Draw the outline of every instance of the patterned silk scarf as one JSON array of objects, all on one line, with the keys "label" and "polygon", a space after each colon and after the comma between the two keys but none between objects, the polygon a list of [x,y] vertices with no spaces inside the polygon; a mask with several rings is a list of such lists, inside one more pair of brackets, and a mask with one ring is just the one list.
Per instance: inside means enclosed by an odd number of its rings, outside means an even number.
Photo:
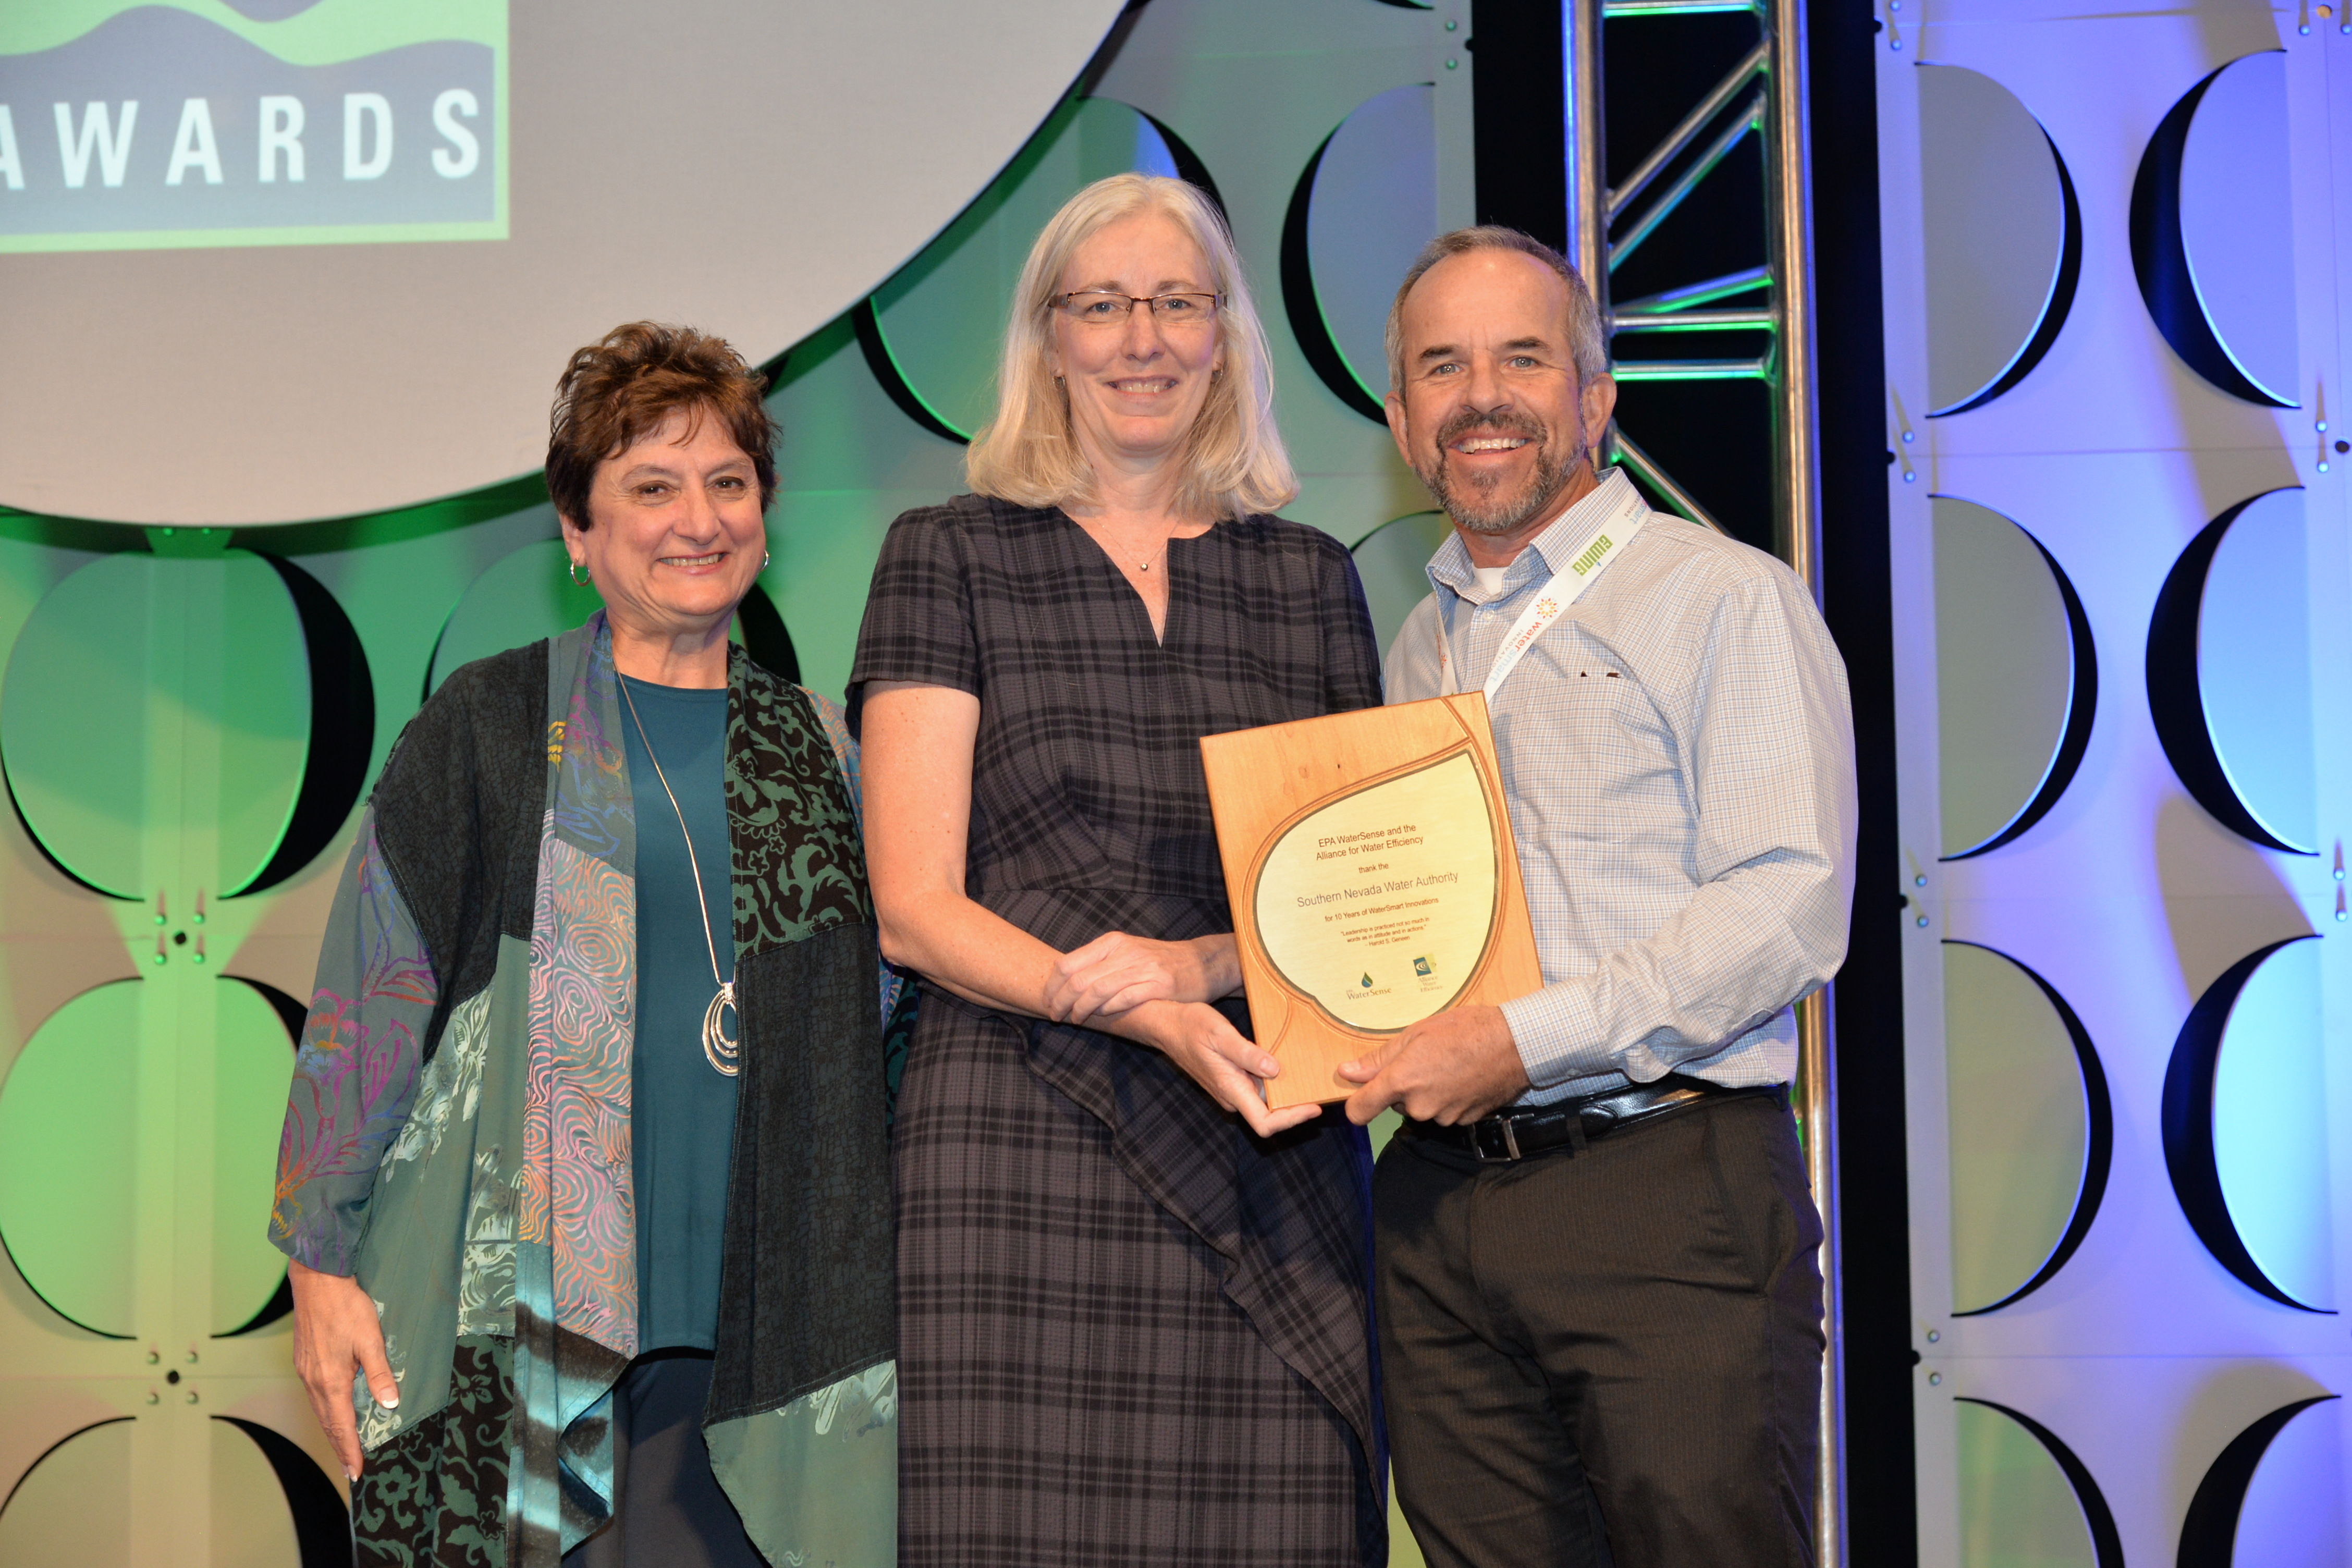
[{"label": "patterned silk scarf", "polygon": [[[378,869],[378,839],[366,833],[341,911],[352,991],[383,1032],[423,1037],[436,972],[458,995],[374,1173],[355,1271],[375,1300],[402,1404],[378,1406],[362,1379],[353,1393],[370,1470],[355,1494],[354,1525],[365,1562],[546,1568],[614,1515],[613,1387],[638,1347],[630,1150],[635,964],[634,823],[609,633],[603,614],[545,645],[544,662],[504,655],[422,715],[372,806],[418,889],[466,888],[432,904],[433,942]],[[730,1188],[719,1342],[704,1427],[715,1473],[771,1563],[889,1562],[896,1535],[895,1310],[888,1167],[886,1018],[904,1026],[898,980],[878,966],[857,831],[854,753],[836,709],[757,669],[733,649],[726,767],[736,967],[746,1063]],[[511,869],[530,866],[526,921]]]},{"label": "patterned silk scarf", "polygon": [[515,1392],[520,1444],[510,1475],[509,1518],[524,1562],[543,1560],[573,1545],[609,1518],[614,1492],[611,1389],[637,1349],[635,1225],[630,1184],[631,1066],[635,996],[635,837],[609,627],[601,609],[581,629],[554,640],[550,656],[546,797],[530,950],[528,1068],[515,1274]]}]

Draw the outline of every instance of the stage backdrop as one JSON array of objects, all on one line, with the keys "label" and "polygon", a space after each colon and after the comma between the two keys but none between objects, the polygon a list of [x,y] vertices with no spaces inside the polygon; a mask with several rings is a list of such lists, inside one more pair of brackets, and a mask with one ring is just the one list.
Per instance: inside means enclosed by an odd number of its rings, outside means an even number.
[{"label": "stage backdrop", "polygon": [[1433,231],[1471,220],[1468,6],[1290,0],[1079,0],[1009,6],[390,0],[60,0],[0,8],[0,744],[13,809],[0,814],[0,1563],[320,1566],[348,1559],[340,1476],[289,1374],[282,1262],[264,1239],[279,1112],[325,915],[362,791],[409,715],[457,664],[577,624],[597,600],[567,585],[538,469],[552,382],[572,348],[631,318],[691,321],[777,368],[772,405],[785,431],[768,569],[739,629],[756,658],[824,692],[841,690],[878,540],[897,512],[961,490],[962,438],[989,416],[992,352],[1020,258],[1043,218],[1085,181],[1128,168],[1183,174],[1213,191],[1230,216],[1274,344],[1281,419],[1306,487],[1290,514],[1357,544],[1384,635],[1420,593],[1428,503],[1375,418],[1381,312],[1402,266]]},{"label": "stage backdrop", "polygon": [[1923,1564],[2336,1568],[2352,1562],[2346,1310],[2352,1307],[2352,925],[2346,924],[2345,837],[2352,828],[2352,556],[2347,553],[2346,258],[2352,216],[2352,26],[2336,4],[2063,6],[2026,0],[1877,1],[1879,111],[1903,858],[1901,882],[1857,895],[1903,920],[1920,1555]]}]

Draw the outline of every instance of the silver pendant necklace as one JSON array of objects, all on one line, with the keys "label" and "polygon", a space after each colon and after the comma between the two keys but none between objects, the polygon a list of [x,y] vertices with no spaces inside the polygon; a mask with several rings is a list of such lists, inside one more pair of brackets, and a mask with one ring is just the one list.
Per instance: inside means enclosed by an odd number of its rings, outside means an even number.
[{"label": "silver pendant necklace", "polygon": [[648,757],[677,818],[688,854],[716,992],[705,1013],[700,1039],[709,1066],[723,1076],[733,1077],[740,1073],[739,1038],[730,1038],[724,1030],[723,1013],[737,1010],[738,1034],[740,1037],[740,1019],[732,981],[720,978],[696,849],[681,809],[662,769],[630,694],[626,679],[614,673]]}]

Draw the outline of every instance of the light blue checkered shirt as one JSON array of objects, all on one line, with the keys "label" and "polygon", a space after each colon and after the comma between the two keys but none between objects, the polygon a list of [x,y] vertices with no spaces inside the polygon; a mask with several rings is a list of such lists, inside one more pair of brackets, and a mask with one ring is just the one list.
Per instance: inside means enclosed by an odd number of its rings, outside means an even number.
[{"label": "light blue checkered shirt", "polygon": [[[1517,1103],[1530,1106],[1682,1072],[1735,1087],[1788,1082],[1795,1068],[1794,1001],[1825,984],[1842,963],[1847,942],[1856,809],[1850,703],[1843,663],[1801,581],[1770,555],[1655,511],[1641,532],[1526,653],[1493,700],[1491,718],[1546,985],[1502,1006],[1533,1087]],[[1386,696],[1392,704],[1441,694],[1440,635],[1446,636],[1461,688],[1482,686],[1499,644],[1533,595],[1612,508],[1628,479],[1616,469],[1511,562],[1498,594],[1484,593],[1459,534],[1448,538],[1427,567],[1434,593],[1413,609],[1387,656]]]}]

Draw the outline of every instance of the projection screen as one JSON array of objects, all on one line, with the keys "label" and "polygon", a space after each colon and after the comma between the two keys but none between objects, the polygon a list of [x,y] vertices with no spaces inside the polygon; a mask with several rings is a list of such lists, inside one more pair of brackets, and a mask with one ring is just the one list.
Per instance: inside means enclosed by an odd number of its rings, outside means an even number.
[{"label": "projection screen", "polygon": [[953,9],[911,0],[38,0],[0,7],[0,502],[43,514],[148,523],[254,525],[342,516],[404,506],[505,480],[541,465],[551,385],[570,351],[628,319],[685,321],[726,336],[755,362],[777,353],[869,292],[979,193],[1069,89],[1121,11],[1120,0],[1042,0]]}]

